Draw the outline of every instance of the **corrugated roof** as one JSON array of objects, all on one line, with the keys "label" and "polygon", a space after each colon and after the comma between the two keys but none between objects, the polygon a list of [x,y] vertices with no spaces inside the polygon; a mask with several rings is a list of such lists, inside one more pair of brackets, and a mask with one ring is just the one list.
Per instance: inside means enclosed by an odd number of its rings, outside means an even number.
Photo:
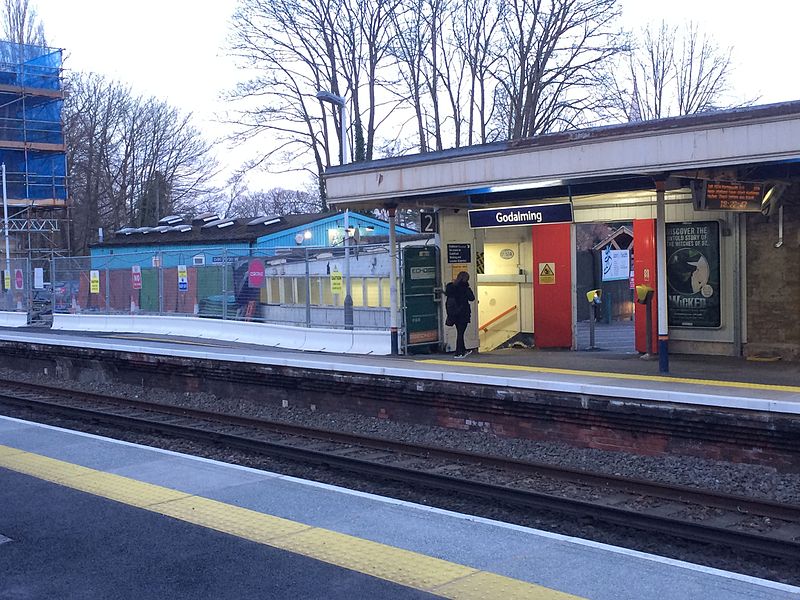
[{"label": "corrugated roof", "polygon": [[[165,232],[152,231],[148,233],[115,234],[114,237],[101,243],[91,244],[92,248],[130,246],[195,244],[208,245],[223,244],[232,242],[253,243],[260,237],[311,223],[332,216],[337,213],[318,213],[316,214],[292,215],[283,216],[279,222],[267,224],[247,225],[254,219],[250,218],[233,219],[233,224],[221,228],[216,226],[202,227],[208,223],[197,222],[193,224],[191,230],[183,232],[172,229]],[[222,224],[229,220],[223,220]]]}]

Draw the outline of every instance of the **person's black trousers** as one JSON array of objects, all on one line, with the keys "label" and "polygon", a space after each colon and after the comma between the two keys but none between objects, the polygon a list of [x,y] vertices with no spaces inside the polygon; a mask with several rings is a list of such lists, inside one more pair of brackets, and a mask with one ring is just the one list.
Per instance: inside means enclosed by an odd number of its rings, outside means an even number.
[{"label": "person's black trousers", "polygon": [[456,350],[456,355],[460,355],[465,354],[466,351],[464,339],[464,334],[467,327],[468,323],[464,322],[457,322],[455,325],[457,333]]}]

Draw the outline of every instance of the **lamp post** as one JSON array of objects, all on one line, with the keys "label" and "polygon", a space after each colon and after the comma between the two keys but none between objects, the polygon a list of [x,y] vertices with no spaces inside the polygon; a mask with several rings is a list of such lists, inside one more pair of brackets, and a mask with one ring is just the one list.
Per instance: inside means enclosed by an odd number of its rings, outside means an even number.
[{"label": "lamp post", "polygon": [[[345,211],[344,235],[345,261],[344,270],[345,285],[344,314],[345,329],[353,329],[353,302],[351,292],[350,265],[350,248],[349,241],[350,237],[349,228],[349,209]],[[326,91],[319,91],[316,95],[317,99],[323,102],[327,102],[339,107],[340,111],[340,130],[341,166],[347,163],[348,150],[347,137],[347,112],[345,100],[344,98]]]}]

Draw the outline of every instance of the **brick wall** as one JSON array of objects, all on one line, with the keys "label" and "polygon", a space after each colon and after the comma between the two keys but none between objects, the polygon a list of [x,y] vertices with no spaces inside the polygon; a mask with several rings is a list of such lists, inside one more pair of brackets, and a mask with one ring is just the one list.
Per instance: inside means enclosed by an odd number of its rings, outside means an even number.
[{"label": "brick wall", "polygon": [[747,356],[764,355],[776,355],[788,360],[800,360],[800,185],[794,185],[784,195],[784,242],[782,248],[775,248],[774,244],[778,241],[778,213],[768,217],[758,214],[748,214],[746,227],[747,325],[747,343],[744,350]]}]

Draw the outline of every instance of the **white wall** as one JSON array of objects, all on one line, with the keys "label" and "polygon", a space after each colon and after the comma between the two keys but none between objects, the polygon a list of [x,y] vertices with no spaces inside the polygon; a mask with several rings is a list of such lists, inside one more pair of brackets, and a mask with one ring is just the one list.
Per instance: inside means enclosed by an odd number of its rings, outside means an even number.
[{"label": "white wall", "polygon": [[54,314],[53,330],[139,333],[212,339],[299,350],[322,351],[337,353],[387,355],[391,354],[391,339],[388,331],[373,331],[313,328],[189,317],[165,316],[74,314]]},{"label": "white wall", "polygon": [[28,323],[28,316],[27,312],[0,311],[0,327],[25,327]]}]

